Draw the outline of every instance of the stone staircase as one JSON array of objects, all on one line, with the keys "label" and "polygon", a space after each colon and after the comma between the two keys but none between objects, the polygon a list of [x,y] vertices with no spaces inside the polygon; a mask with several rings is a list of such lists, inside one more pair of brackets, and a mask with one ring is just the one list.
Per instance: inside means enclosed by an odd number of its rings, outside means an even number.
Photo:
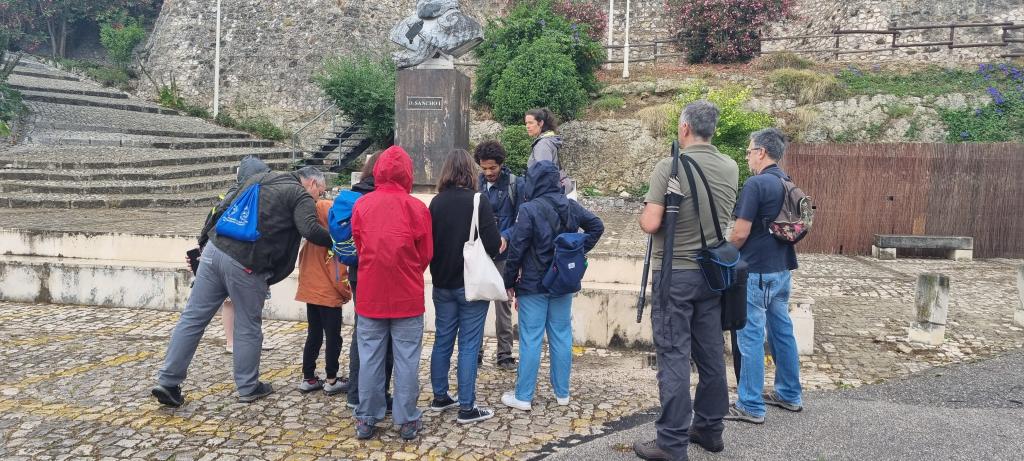
[{"label": "stone staircase", "polygon": [[29,109],[21,144],[0,148],[0,208],[113,208],[210,206],[235,180],[235,169],[243,156],[252,155],[260,157],[272,168],[282,170],[291,167],[292,149],[277,146],[274,142],[256,139],[246,133],[224,128],[198,118],[184,116],[175,111],[84,80],[30,58],[23,58],[9,79],[9,84],[20,92]]},{"label": "stone staircase", "polygon": [[335,172],[341,172],[366,151],[373,143],[363,124],[350,122],[345,116],[339,114],[333,120],[330,128],[324,137],[320,138],[320,146],[313,150],[304,153],[303,165],[316,166],[324,170]]}]

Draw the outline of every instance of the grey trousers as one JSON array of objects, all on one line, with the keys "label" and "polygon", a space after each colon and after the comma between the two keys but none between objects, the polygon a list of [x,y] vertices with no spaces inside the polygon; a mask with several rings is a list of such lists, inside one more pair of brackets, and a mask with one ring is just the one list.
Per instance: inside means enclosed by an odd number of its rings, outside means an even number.
[{"label": "grey trousers", "polygon": [[[699,432],[710,435],[721,434],[724,429],[723,418],[728,410],[728,391],[725,371],[724,342],[721,326],[720,295],[709,289],[700,270],[673,270],[668,305],[661,304],[661,271],[655,271],[652,304],[652,317],[653,336],[657,354],[659,394],[662,412],[656,422],[657,445],[675,460],[687,460],[688,432],[690,427]],[[690,364],[691,354],[699,373],[699,380],[693,402],[690,396]]]},{"label": "grey trousers", "polygon": [[258,382],[260,357],[263,338],[261,326],[262,322],[261,314],[268,290],[267,275],[249,273],[242,265],[209,243],[203,251],[192,292],[172,334],[163,365],[158,374],[158,381],[160,385],[171,387],[180,385],[186,377],[188,368],[207,326],[227,297],[231,298],[235,307],[233,361],[235,383],[240,396],[255,392]]},{"label": "grey trousers", "polygon": [[[511,302],[506,301],[494,301],[495,323],[495,328],[497,343],[496,361],[500,362],[505,359],[512,358],[513,335],[512,312]],[[504,273],[505,264],[505,260],[494,261],[499,273]]]},{"label": "grey trousers", "polygon": [[423,316],[393,319],[378,319],[365,317],[357,314],[357,339],[359,350],[360,371],[359,376],[359,403],[355,411],[355,418],[373,425],[384,419],[386,414],[385,385],[385,367],[386,345],[389,335],[393,348],[393,420],[396,425],[418,420],[423,415],[417,405],[420,389],[419,377],[418,373],[422,348]]}]

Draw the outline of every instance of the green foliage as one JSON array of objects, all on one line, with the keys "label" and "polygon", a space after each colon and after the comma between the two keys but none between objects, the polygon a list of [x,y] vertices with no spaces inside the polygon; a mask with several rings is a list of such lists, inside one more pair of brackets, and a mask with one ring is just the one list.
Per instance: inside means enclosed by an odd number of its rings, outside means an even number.
[{"label": "green foliage", "polygon": [[6,85],[6,84],[0,81],[0,137],[8,137],[11,133],[10,128],[8,124],[11,120],[15,119],[23,113],[25,109],[22,103],[20,93]]},{"label": "green foliage", "polygon": [[947,142],[1005,142],[1009,141],[1020,142],[1024,141],[1024,69],[1006,64],[992,65],[982,63],[974,74],[976,87],[979,92],[984,91],[991,99],[991,103],[981,107],[958,110],[940,109],[939,113],[948,130]]},{"label": "green foliage", "polygon": [[589,98],[576,72],[575,67],[569,56],[560,51],[559,38],[552,36],[546,36],[525,47],[524,51],[509,63],[494,88],[490,96],[495,118],[502,123],[511,124],[522,120],[524,113],[532,108],[547,106],[563,120],[574,118],[580,109],[586,106]]},{"label": "green foliage", "polygon": [[892,119],[897,119],[901,118],[906,117],[914,113],[914,108],[910,106],[902,104],[897,103],[893,103],[882,107],[883,112]]},{"label": "green foliage", "polygon": [[271,140],[280,141],[288,139],[291,134],[274,124],[268,117],[261,115],[255,116],[245,116],[239,119],[233,127],[234,128],[254,134],[261,138]]},{"label": "green foliage", "polygon": [[214,118],[210,112],[204,107],[191,104],[180,95],[176,84],[172,81],[170,85],[160,87],[158,94],[158,103],[164,106],[181,111],[190,116],[207,119],[225,127],[245,131],[264,139],[280,141],[290,138],[291,134],[285,130],[277,126],[266,116],[259,114],[249,114],[245,107],[237,108],[237,116],[232,116],[226,111],[222,111]]},{"label": "green foliage", "polygon": [[756,67],[763,70],[774,70],[787,68],[790,69],[808,69],[814,67],[814,62],[808,59],[803,58],[791,52],[780,52],[763,55],[756,60]]},{"label": "green foliage", "polygon": [[354,122],[364,124],[371,137],[378,145],[387,146],[393,142],[394,135],[396,68],[392,61],[386,58],[376,58],[363,54],[354,56],[339,57],[326,62],[323,73],[315,77],[316,81],[341,110],[345,112]]},{"label": "green foliage", "polygon": [[502,132],[499,137],[499,141],[505,149],[507,154],[505,165],[509,167],[514,174],[521,176],[525,175],[527,162],[531,153],[533,140],[527,133],[525,125],[508,125]]},{"label": "green foliage", "polygon": [[129,70],[118,67],[113,67],[94,62],[81,60],[58,58],[54,62],[59,66],[69,71],[82,73],[87,77],[106,87],[118,88],[124,90],[130,89],[131,82],[135,77]]},{"label": "green foliage", "polygon": [[977,88],[982,81],[981,77],[968,71],[932,67],[908,73],[895,73],[875,71],[865,72],[854,66],[850,66],[844,70],[838,73],[837,77],[852,94],[859,95],[889,94],[897,96],[918,96],[941,95]]},{"label": "green foliage", "polygon": [[848,95],[846,88],[833,76],[819,73],[809,70],[784,68],[772,71],[767,77],[777,89],[793,97],[801,104],[810,104],[823,101],[842,99]]},{"label": "green foliage", "polygon": [[[487,105],[510,114],[511,109],[503,109],[497,99],[496,91],[506,77],[520,79],[527,74],[521,70],[516,72],[514,63],[521,65],[532,59],[543,59],[547,62],[556,61],[550,54],[560,54],[567,58],[570,64],[566,66],[563,60],[558,59],[557,77],[554,70],[546,70],[548,83],[552,80],[578,82],[567,90],[576,93],[576,87],[581,88],[584,96],[599,89],[595,73],[606,57],[603,47],[587,34],[588,26],[575,24],[553,11],[550,0],[521,1],[506,17],[490,20],[485,29],[485,40],[475,51],[480,63],[476,73],[475,90],[472,98],[477,105]],[[548,106],[564,120],[573,117],[584,104],[573,104],[559,111],[551,100],[574,101],[580,98],[578,94],[562,96],[563,88],[547,86],[543,93],[535,91],[537,103],[527,109],[539,106]],[[527,82],[504,82],[504,88],[527,86]],[[509,123],[519,122],[523,115],[524,109],[514,117],[508,116]],[[542,41],[544,46],[536,46],[535,42]]]},{"label": "green foliage", "polygon": [[114,22],[107,22],[102,25],[100,31],[100,42],[107,51],[109,57],[117,66],[123,69],[128,67],[131,63],[132,57],[132,53],[135,47],[145,39],[145,31],[136,20],[130,18],[122,23]]},{"label": "green foliage", "polygon": [[622,96],[614,95],[605,95],[592,103],[592,107],[599,110],[610,111],[621,109],[625,106],[625,100]]},{"label": "green foliage", "polygon": [[715,104],[720,112],[719,122],[712,143],[723,153],[735,160],[740,168],[740,187],[751,174],[746,165],[745,151],[749,143],[749,136],[752,132],[775,125],[776,121],[770,114],[748,111],[741,105],[751,97],[751,89],[747,87],[731,86],[720,89],[711,89],[703,83],[696,83],[682,89],[675,99],[676,109],[670,113],[669,118],[671,122],[668,128],[670,139],[676,139],[678,135],[678,117],[685,105],[698,100],[705,99]]}]

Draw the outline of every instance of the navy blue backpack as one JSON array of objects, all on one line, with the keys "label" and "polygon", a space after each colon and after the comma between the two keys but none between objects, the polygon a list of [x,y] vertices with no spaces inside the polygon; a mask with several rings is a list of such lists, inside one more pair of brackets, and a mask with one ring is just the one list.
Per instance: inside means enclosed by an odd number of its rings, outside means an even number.
[{"label": "navy blue backpack", "polygon": [[[542,284],[549,294],[557,296],[579,292],[581,289],[582,281],[588,265],[584,247],[587,235],[574,231],[559,233],[553,241],[554,251],[554,256],[550,267],[542,279]],[[560,230],[565,230],[570,226],[558,217],[557,222]],[[549,202],[553,211],[555,206]]]}]

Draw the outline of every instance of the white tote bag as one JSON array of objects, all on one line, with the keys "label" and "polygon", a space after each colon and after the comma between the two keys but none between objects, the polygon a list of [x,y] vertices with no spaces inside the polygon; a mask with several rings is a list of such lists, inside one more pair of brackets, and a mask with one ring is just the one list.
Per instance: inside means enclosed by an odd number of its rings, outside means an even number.
[{"label": "white tote bag", "polygon": [[476,192],[473,203],[473,215],[469,237],[463,248],[465,296],[467,301],[485,300],[508,301],[503,279],[491,258],[487,253],[479,236],[479,209],[481,194]]}]

